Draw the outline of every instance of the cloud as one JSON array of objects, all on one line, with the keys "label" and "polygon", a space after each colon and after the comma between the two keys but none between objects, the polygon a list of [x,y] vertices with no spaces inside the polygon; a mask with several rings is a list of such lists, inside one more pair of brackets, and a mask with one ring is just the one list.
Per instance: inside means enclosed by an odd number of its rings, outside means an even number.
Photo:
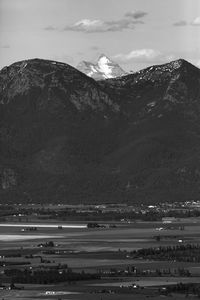
[{"label": "cloud", "polygon": [[0,47],[6,49],[10,48],[10,46],[11,45],[5,44]]},{"label": "cloud", "polygon": [[129,61],[144,62],[150,63],[156,62],[154,63],[161,62],[170,61],[174,59],[174,55],[167,55],[157,50],[151,49],[136,49],[138,50],[134,50],[126,54],[121,54],[121,53],[114,56],[115,59],[117,59],[122,62],[131,62]]},{"label": "cloud", "polygon": [[133,29],[135,28],[135,24],[143,24],[143,20],[139,20],[144,17],[147,13],[142,11],[134,11],[132,12],[127,12],[121,19],[117,20],[106,21],[95,19],[97,20],[83,19],[71,25],[67,25],[64,29],[66,31],[75,31],[80,32],[91,33],[110,32],[121,31],[125,29]]},{"label": "cloud", "polygon": [[185,20],[181,20],[177,22],[176,22],[172,25],[177,26],[181,26],[179,27],[184,26],[190,25],[195,26],[200,26],[200,16],[197,17],[191,22],[190,23]]},{"label": "cloud", "polygon": [[176,22],[172,25],[177,26],[186,26],[188,24],[187,21],[183,20]]},{"label": "cloud", "polygon": [[150,60],[154,58],[159,56],[160,54],[160,52],[152,49],[137,49],[139,50],[134,50],[126,54],[118,54],[114,57],[124,61],[127,61],[135,59],[137,60],[140,59]]},{"label": "cloud", "polygon": [[56,29],[56,28],[52,26],[48,26],[44,28],[44,30],[49,31],[55,31]]},{"label": "cloud", "polygon": [[200,26],[200,16],[196,17],[192,22],[188,23],[187,21],[183,20],[176,22],[172,25],[176,26],[181,26],[179,27],[184,26],[191,25],[196,26]]},{"label": "cloud", "polygon": [[191,25],[195,26],[199,26],[200,24],[200,16],[196,17],[192,22]]},{"label": "cloud", "polygon": [[131,17],[129,18],[139,19],[145,16],[146,14],[147,16],[147,12],[141,11],[130,11],[132,12],[127,12],[125,15],[125,17]]}]

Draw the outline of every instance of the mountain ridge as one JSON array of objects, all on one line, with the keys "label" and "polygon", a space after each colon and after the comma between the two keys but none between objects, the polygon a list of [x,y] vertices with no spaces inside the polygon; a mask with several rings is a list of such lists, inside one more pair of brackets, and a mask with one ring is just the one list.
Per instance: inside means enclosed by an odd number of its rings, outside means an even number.
[{"label": "mountain ridge", "polygon": [[135,73],[120,77],[96,81],[68,65],[53,61],[35,59],[18,62],[0,70],[0,197],[2,202],[61,202],[68,203],[141,202],[156,203],[160,201],[177,201],[199,198],[200,187],[200,70],[184,60],[179,60],[163,65],[153,66]]},{"label": "mountain ridge", "polygon": [[[94,80],[90,79],[82,73],[73,67],[67,64],[50,60],[46,60],[35,58],[36,59],[24,60],[14,63],[8,67],[4,67],[1,71],[0,78],[2,83],[0,87],[1,93],[1,103],[5,97],[8,102],[10,96],[15,97],[19,93],[24,94],[28,90],[34,86],[36,86],[42,89],[45,87],[45,83],[49,88],[55,88],[62,85],[64,83],[66,84],[71,81],[75,81],[77,85],[81,83],[81,79],[87,78],[87,83],[94,87],[94,88],[98,86]],[[79,109],[74,98],[70,98],[70,101]],[[7,81],[9,81],[9,87],[7,90],[5,86],[2,85]],[[4,90],[9,91],[4,96]],[[42,72],[38,69],[43,68]],[[108,95],[104,95],[105,99]],[[109,99],[107,99],[108,103],[109,106]],[[12,90],[13,94],[11,95]],[[81,103],[84,105],[84,102]],[[92,105],[90,102],[90,106]]]}]

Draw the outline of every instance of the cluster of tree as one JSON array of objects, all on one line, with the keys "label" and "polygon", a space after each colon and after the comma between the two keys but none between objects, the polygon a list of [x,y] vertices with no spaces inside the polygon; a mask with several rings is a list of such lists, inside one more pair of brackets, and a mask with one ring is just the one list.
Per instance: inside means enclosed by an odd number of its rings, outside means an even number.
[{"label": "cluster of tree", "polygon": [[107,277],[127,276],[131,276],[135,277],[139,276],[152,277],[152,276],[156,277],[161,276],[173,276],[190,277],[191,275],[190,271],[187,269],[183,268],[171,269],[169,268],[165,269],[161,268],[153,269],[143,269],[137,268],[134,266],[129,266],[125,269],[122,269],[112,268],[108,271],[103,271],[99,270],[98,273],[100,273],[102,277],[106,276]]},{"label": "cluster of tree", "polygon": [[53,241],[49,241],[45,243],[38,244],[37,247],[54,247],[55,246]]},{"label": "cluster of tree", "polygon": [[159,260],[165,260],[185,262],[200,262],[200,245],[196,244],[185,244],[187,245],[167,246],[161,246],[154,248],[153,247],[149,248],[145,248],[137,250],[135,250],[130,253],[131,257],[135,258],[139,258]]},{"label": "cluster of tree", "polygon": [[189,217],[199,217],[200,215],[200,211],[195,209],[189,210],[188,209],[182,210],[171,210],[165,211],[150,209],[146,209],[146,211],[139,211],[141,210],[135,211],[124,212],[122,211],[114,211],[104,212],[102,213],[101,209],[95,210],[97,211],[92,210],[92,212],[87,212],[83,210],[83,212],[82,213],[79,209],[78,213],[75,209],[65,209],[65,210],[54,212],[56,213],[50,212],[48,213],[52,214],[53,213],[55,218],[63,219],[63,220],[75,217],[81,220],[91,221],[94,220],[102,220],[102,214],[104,220],[111,220],[118,221],[121,219],[135,219],[135,220],[139,219],[145,221],[160,221],[164,217],[186,218]]},{"label": "cluster of tree", "polygon": [[6,261],[2,260],[4,261],[0,261],[0,266],[6,267],[4,266],[19,265],[29,265],[30,263],[31,262],[23,261]]},{"label": "cluster of tree", "polygon": [[198,284],[192,283],[188,283],[182,284],[184,283],[177,283],[179,284],[168,286],[166,288],[166,293],[173,293],[177,292],[179,293],[183,293],[187,295],[189,294],[193,294],[198,296],[199,299],[200,297],[200,285]]},{"label": "cluster of tree", "polygon": [[16,257],[20,257],[23,255],[20,253],[13,253],[11,254],[5,254],[3,255],[5,259],[6,258]]},{"label": "cluster of tree", "polygon": [[18,269],[12,269],[8,270],[5,270],[5,275],[11,278],[12,282],[15,283],[22,283],[27,284],[25,283],[34,284],[52,284],[60,282],[68,281],[69,282],[74,281],[87,280],[91,280],[100,279],[100,275],[98,274],[93,274],[85,273],[83,270],[81,273],[77,273],[73,272],[72,271],[71,269],[65,270],[52,269],[44,270],[34,270],[34,271],[26,269],[22,270]]},{"label": "cluster of tree", "polygon": [[87,228],[105,228],[107,227],[103,224],[99,224],[94,222],[91,222],[87,224]]},{"label": "cluster of tree", "polygon": [[186,218],[191,217],[200,217],[200,211],[197,209],[177,209],[161,210],[150,209],[147,207],[140,210],[135,211],[130,209],[129,211],[118,210],[108,211],[104,211],[100,208],[96,209],[92,208],[87,210],[83,209],[82,212],[80,209],[76,210],[75,208],[67,208],[60,210],[55,210],[48,208],[42,207],[44,208],[24,208],[16,209],[13,207],[7,207],[2,211],[1,209],[0,217],[8,216],[14,214],[19,214],[27,216],[37,213],[39,219],[58,219],[63,221],[72,219],[90,221],[94,220],[98,221],[102,220],[102,214],[104,220],[111,220],[118,221],[121,219],[135,219],[135,220],[139,219],[145,221],[160,221],[164,217]]},{"label": "cluster of tree", "polygon": [[6,221],[6,217],[11,216],[16,213],[16,209],[13,207],[15,206],[7,205],[0,204],[0,222],[4,222]]}]

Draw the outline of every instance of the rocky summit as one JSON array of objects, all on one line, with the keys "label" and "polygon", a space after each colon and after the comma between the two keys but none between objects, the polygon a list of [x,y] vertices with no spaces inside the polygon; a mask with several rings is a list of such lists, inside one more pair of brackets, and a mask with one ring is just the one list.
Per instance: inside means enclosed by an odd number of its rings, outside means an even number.
[{"label": "rocky summit", "polygon": [[95,80],[67,64],[47,60],[33,59],[19,62],[3,68],[0,72],[0,196],[1,202],[55,202],[72,203],[135,202],[157,203],[163,201],[178,201],[199,199],[200,183],[200,70],[186,61],[179,60],[163,65],[153,66],[135,73],[105,80]]},{"label": "rocky summit", "polygon": [[101,54],[103,55],[100,55],[97,61],[98,62],[92,63],[87,61],[83,61],[78,64],[77,69],[84,73],[88,76],[93,78],[96,80],[98,80],[112,78],[124,76],[126,73],[119,65],[106,56],[107,55]]}]

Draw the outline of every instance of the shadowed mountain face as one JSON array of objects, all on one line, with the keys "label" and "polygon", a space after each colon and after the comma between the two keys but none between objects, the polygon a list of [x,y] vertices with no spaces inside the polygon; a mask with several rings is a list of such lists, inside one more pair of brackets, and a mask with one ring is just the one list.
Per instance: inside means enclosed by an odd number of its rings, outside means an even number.
[{"label": "shadowed mountain face", "polygon": [[113,119],[119,113],[119,106],[113,102],[110,98],[95,81],[68,65],[49,61],[35,59],[16,63],[3,69],[0,73],[0,140],[1,144],[0,153],[0,189],[1,199],[23,200],[44,201],[68,201],[73,200],[73,194],[80,196],[82,190],[90,188],[91,175],[96,178],[99,171],[97,167],[103,156],[116,146],[114,140],[115,136]]},{"label": "shadowed mountain face", "polygon": [[67,203],[94,202],[146,202],[175,201],[195,199],[199,197],[200,185],[200,70],[182,59],[162,66],[154,66],[127,76],[97,82],[68,65],[56,62],[35,59],[16,63],[1,70],[0,75],[0,186],[0,201],[63,202]]},{"label": "shadowed mountain face", "polygon": [[182,59],[162,66],[154,66],[133,74],[117,79],[102,81],[101,84],[108,94],[114,96],[120,106],[120,110],[125,114],[126,124],[124,129],[120,134],[120,144],[117,150],[111,155],[110,162],[115,165],[121,166],[121,172],[130,184],[127,193],[127,199],[140,199],[140,201],[149,201],[150,198],[152,202],[165,201],[176,201],[199,198],[200,167],[200,70]]}]

